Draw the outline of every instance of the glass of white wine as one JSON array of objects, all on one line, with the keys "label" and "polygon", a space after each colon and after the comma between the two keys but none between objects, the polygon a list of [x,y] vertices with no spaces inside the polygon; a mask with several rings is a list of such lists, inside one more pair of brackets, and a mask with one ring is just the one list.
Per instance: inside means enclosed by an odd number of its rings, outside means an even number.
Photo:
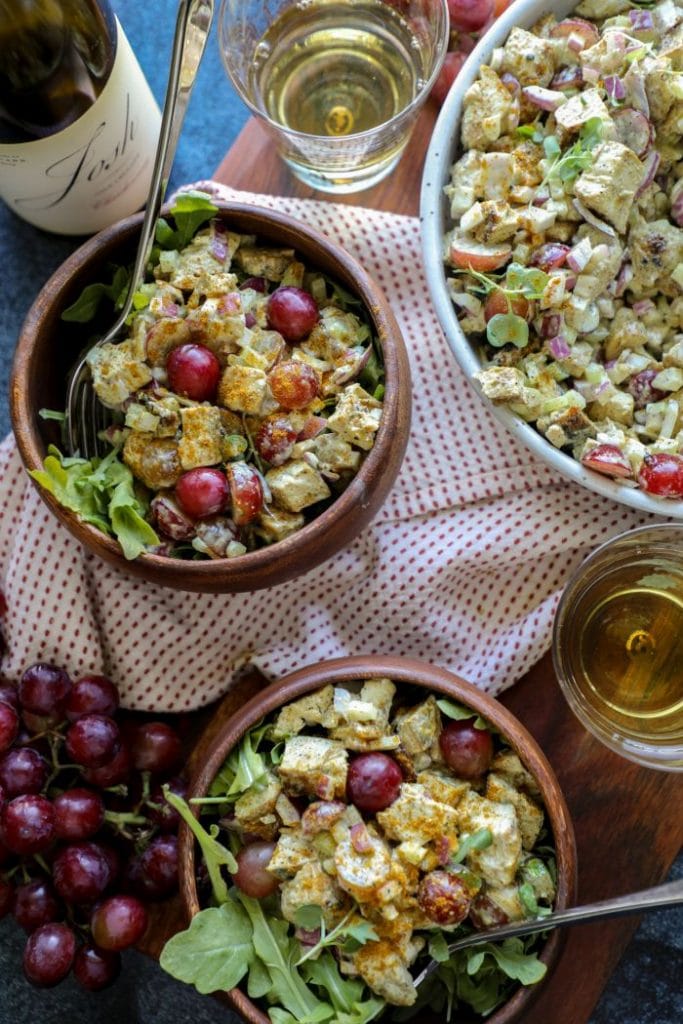
[{"label": "glass of white wine", "polygon": [[561,597],[554,624],[553,659],[561,687],[571,707],[584,726],[612,750],[641,765],[683,772],[683,524],[667,524],[640,527],[611,539],[588,556],[569,581]]},{"label": "glass of white wine", "polygon": [[219,42],[225,68],[240,97],[268,128],[283,159],[298,178],[318,190],[340,194],[361,191],[379,182],[395,167],[407,143],[418,112],[436,79],[446,54],[449,32],[447,0],[223,0],[219,16]]}]

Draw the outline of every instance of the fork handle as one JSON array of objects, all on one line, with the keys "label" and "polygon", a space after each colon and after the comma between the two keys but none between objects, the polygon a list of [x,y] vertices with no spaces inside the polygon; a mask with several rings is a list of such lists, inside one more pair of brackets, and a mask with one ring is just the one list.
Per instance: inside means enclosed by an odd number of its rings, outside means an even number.
[{"label": "fork handle", "polygon": [[213,16],[214,0],[179,0],[172,54],[161,125],[149,195],[140,235],[137,252],[124,305],[116,322],[108,333],[111,338],[123,327],[132,307],[134,295],[144,275],[153,243],[156,224],[163,201],[187,106],[208,37]]},{"label": "fork handle", "polygon": [[[497,941],[512,937],[537,933],[582,922],[589,922],[600,919],[637,914],[643,911],[668,908],[683,904],[683,878],[640,891],[553,913],[541,918],[527,920],[473,933],[448,945],[449,953],[490,941]],[[414,982],[416,987],[439,966],[433,959],[417,977]]]}]

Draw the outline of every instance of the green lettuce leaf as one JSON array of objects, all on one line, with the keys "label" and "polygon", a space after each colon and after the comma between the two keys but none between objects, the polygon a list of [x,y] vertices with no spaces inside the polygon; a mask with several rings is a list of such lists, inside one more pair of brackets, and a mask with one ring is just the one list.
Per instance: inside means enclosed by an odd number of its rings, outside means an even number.
[{"label": "green lettuce leaf", "polygon": [[107,299],[113,304],[115,309],[122,308],[129,282],[129,271],[125,266],[112,266],[112,276],[109,284],[96,282],[86,286],[76,301],[62,312],[61,319],[68,322],[88,322],[94,318],[103,299]]},{"label": "green lettuce leaf", "polygon": [[207,908],[194,916],[188,928],[171,938],[163,948],[160,958],[160,965],[168,973],[177,979],[193,985],[202,994],[228,990],[237,985],[247,972],[253,959],[252,929],[249,919],[242,907],[230,901],[220,907]]},{"label": "green lettuce leaf", "polygon": [[147,508],[136,495],[133,473],[119,458],[119,449],[114,449],[103,459],[66,458],[55,446],[50,446],[41,470],[30,471],[30,475],[64,507],[76,513],[82,520],[95,526],[103,532],[116,537],[126,558],[133,559],[149,547],[161,543],[156,533],[144,517]]}]

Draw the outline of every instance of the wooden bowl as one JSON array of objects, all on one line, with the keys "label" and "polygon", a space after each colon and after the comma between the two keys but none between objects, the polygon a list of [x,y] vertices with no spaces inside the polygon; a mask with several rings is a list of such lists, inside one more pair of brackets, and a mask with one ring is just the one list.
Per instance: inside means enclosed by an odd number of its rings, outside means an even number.
[{"label": "wooden bowl", "polygon": [[[225,593],[251,591],[281,583],[303,574],[332,556],[361,532],[380,508],[398,474],[407,443],[410,423],[411,388],[409,364],[402,336],[383,291],[350,255],[321,234],[283,214],[236,203],[217,203],[221,217],[233,231],[257,235],[265,242],[295,248],[308,265],[325,272],[362,300],[371,318],[384,354],[385,392],[382,418],[375,442],[350,485],[326,510],[295,534],[275,544],[230,560],[188,561],[147,553],[127,562],[116,541],[81,520],[39,487],[39,493],[52,512],[85,547],[120,571],[173,589]],[[94,327],[61,322],[60,313],[75,300],[87,283],[112,279],[107,264],[129,262],[133,257],[142,216],[137,214],[99,233],[74,252],[46,283],[28,313],[16,349],[10,384],[10,413],[19,451],[27,471],[41,468],[49,443],[59,444],[59,432],[54,423],[40,419],[39,409],[64,410],[66,377]]]},{"label": "wooden bowl", "polygon": [[[503,736],[538,782],[555,846],[558,871],[556,909],[563,909],[572,904],[576,895],[576,851],[574,831],[565,800],[553,770],[537,743],[516,717],[497,701],[456,675],[440,667],[408,657],[360,655],[316,663],[290,674],[259,692],[236,712],[213,738],[203,754],[200,767],[190,782],[188,798],[205,796],[215,776],[229,753],[248,729],[264,717],[288,702],[329,683],[342,683],[369,678],[387,677],[404,686],[414,686],[446,696],[467,705],[487,719]],[[190,830],[183,823],[179,835],[179,882],[182,901],[189,921],[200,909],[195,874],[195,845]],[[486,1024],[513,1024],[529,1006],[542,986],[543,982],[534,986],[518,988],[508,1000],[486,1019]],[[269,1019],[238,987],[226,993],[230,1004],[250,1024],[270,1024]],[[548,938],[540,955],[548,970],[547,978],[559,955],[564,938],[563,931],[554,931]],[[458,1024],[481,1024],[484,1018],[458,1013]],[[437,1024],[437,1019],[420,1017],[420,1024]]]}]

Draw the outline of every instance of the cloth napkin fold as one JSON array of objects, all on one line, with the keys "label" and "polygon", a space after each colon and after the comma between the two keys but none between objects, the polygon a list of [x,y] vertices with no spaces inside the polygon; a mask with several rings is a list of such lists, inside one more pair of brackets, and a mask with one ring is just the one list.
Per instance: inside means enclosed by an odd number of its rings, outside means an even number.
[{"label": "cloth napkin fold", "polygon": [[207,595],[175,591],[127,578],[88,553],[50,515],[23,470],[12,435],[0,447],[0,585],[5,595],[3,674],[14,680],[34,660],[55,661],[76,677],[87,672],[106,673],[117,683],[125,706],[141,710],[178,711],[199,707],[225,693],[237,668],[251,661],[272,679],[320,659],[356,653],[408,654],[451,668],[490,694],[499,692],[520,677],[549,647],[554,613],[563,583],[589,550],[608,537],[654,518],[593,494],[565,480],[514,442],[482,403],[454,361],[429,300],[422,264],[418,219],[333,203],[249,194],[208,182],[201,183],[220,197],[279,210],[316,227],[355,256],[385,289],[398,320],[409,352],[413,383],[412,429],[406,459],[391,494],[373,522],[349,548],[293,582],[249,594]]}]

